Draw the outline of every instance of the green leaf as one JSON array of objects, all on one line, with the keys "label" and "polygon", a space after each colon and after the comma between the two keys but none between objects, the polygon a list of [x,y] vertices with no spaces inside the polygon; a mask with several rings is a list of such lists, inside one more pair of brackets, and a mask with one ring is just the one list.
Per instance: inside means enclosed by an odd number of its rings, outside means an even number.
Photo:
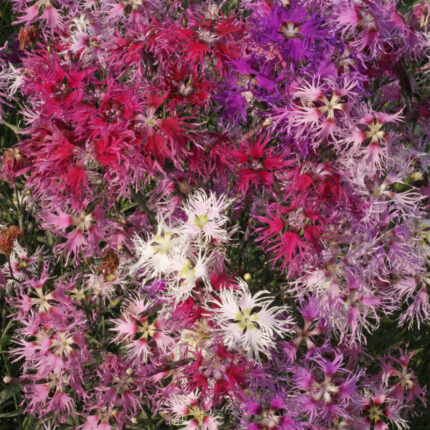
[{"label": "green leaf", "polygon": [[21,388],[19,384],[12,384],[0,392],[0,404],[4,403],[6,401],[10,398],[14,396],[19,393]]},{"label": "green leaf", "polygon": [[[13,319],[10,319],[6,326],[3,330],[1,337],[2,342],[3,344],[3,340],[6,339],[6,335],[8,331],[12,326],[13,322]],[[0,398],[1,400],[1,396]]]},{"label": "green leaf", "polygon": [[0,413],[0,418],[9,418],[21,415],[23,412],[23,410],[19,409],[17,410],[5,413]]}]

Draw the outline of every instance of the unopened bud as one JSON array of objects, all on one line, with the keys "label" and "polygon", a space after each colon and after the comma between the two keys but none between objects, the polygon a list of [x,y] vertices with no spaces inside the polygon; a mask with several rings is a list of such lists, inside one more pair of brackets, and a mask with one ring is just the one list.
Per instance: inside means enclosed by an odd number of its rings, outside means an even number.
[{"label": "unopened bud", "polygon": [[252,279],[252,275],[251,274],[247,272],[247,273],[244,274],[244,280],[248,282]]},{"label": "unopened bud", "polygon": [[12,377],[7,375],[8,376],[4,376],[3,378],[3,382],[6,384],[8,384],[12,381]]}]

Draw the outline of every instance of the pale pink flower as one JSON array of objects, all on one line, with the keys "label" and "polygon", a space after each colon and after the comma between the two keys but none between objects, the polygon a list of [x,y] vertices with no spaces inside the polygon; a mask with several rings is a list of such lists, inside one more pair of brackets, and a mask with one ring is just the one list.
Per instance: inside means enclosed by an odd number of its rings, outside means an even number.
[{"label": "pale pink flower", "polygon": [[188,200],[185,204],[183,209],[188,219],[181,228],[182,231],[194,238],[197,238],[207,242],[214,240],[218,242],[226,242],[229,237],[226,227],[228,219],[225,212],[230,203],[228,203],[225,196],[217,197],[211,191],[208,196],[204,190],[197,190]]}]

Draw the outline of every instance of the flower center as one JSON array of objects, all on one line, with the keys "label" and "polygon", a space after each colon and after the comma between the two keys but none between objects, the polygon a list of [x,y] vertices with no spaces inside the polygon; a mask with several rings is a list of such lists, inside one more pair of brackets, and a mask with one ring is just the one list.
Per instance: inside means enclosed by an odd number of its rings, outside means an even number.
[{"label": "flower center", "polygon": [[193,88],[191,85],[183,83],[181,83],[178,89],[179,94],[185,97],[189,95],[193,90]]},{"label": "flower center", "polygon": [[275,411],[271,409],[261,412],[263,413],[259,416],[261,417],[259,421],[263,426],[267,426],[269,428],[275,428],[278,423],[279,423],[280,417],[276,415]]},{"label": "flower center", "polygon": [[152,249],[155,254],[159,253],[160,254],[168,254],[173,249],[174,245],[174,234],[170,232],[165,232],[155,237],[154,240],[151,245]]},{"label": "flower center", "polygon": [[151,129],[155,127],[157,123],[157,119],[152,109],[149,109],[149,110],[148,114],[146,118],[144,118],[144,123],[146,127]]},{"label": "flower center", "polygon": [[368,411],[370,421],[376,422],[382,419],[383,415],[383,411],[381,410],[380,406],[376,405],[373,405]]},{"label": "flower center", "polygon": [[38,307],[39,308],[39,312],[44,313],[49,311],[52,306],[49,302],[49,301],[53,299],[52,294],[53,293],[44,294],[42,290],[42,288],[36,288],[35,290],[38,296],[37,298],[33,298],[31,299],[32,305],[34,305]]},{"label": "flower center", "polygon": [[186,281],[193,279],[195,276],[195,267],[190,260],[186,259],[182,268],[180,272],[179,273],[179,278],[181,279],[188,280]]},{"label": "flower center", "polygon": [[145,339],[146,341],[149,337],[153,337],[156,331],[156,328],[154,324],[149,324],[147,320],[144,320],[144,321],[140,323],[139,332],[142,333],[141,338]]},{"label": "flower center", "polygon": [[77,229],[81,231],[88,231],[93,221],[93,218],[91,214],[87,214],[84,212],[80,212],[79,216],[72,217],[73,222]]},{"label": "flower center", "polygon": [[338,110],[342,110],[343,108],[343,104],[339,102],[340,98],[337,94],[333,94],[332,98],[329,101],[328,98],[324,96],[321,100],[324,104],[323,106],[319,108],[321,112],[327,112],[327,116],[329,120],[330,119],[334,120],[334,113],[336,109]]},{"label": "flower center", "polygon": [[202,424],[204,420],[205,416],[205,412],[201,409],[197,407],[193,406],[192,406],[188,408],[189,410],[188,416],[189,415],[193,416],[196,421],[200,424]]},{"label": "flower center", "polygon": [[209,222],[209,218],[207,214],[203,214],[195,217],[194,221],[194,225],[195,225],[200,229],[201,229]]},{"label": "flower center", "polygon": [[71,336],[69,337],[64,333],[59,333],[58,335],[59,339],[54,339],[52,342],[52,346],[56,348],[56,352],[60,354],[60,355],[69,356],[73,349],[72,346],[75,342]]},{"label": "flower center", "polygon": [[366,132],[366,136],[371,139],[371,143],[377,142],[381,139],[382,140],[384,136],[385,133],[381,130],[382,125],[379,121],[374,121],[368,125],[369,130]]},{"label": "flower center", "polygon": [[330,377],[326,377],[326,379],[321,383],[315,382],[314,385],[315,393],[313,397],[317,401],[322,399],[325,403],[331,403],[332,401],[332,395],[337,393],[339,392],[339,388],[335,385],[332,382]]},{"label": "flower center", "polygon": [[289,22],[281,26],[281,31],[284,36],[289,39],[294,38],[296,38],[300,33],[300,26],[296,26],[294,22]]},{"label": "flower center", "polygon": [[236,313],[234,319],[239,327],[244,331],[251,330],[257,327],[258,315],[257,313],[251,313],[251,309],[249,308],[244,308],[244,309]]}]

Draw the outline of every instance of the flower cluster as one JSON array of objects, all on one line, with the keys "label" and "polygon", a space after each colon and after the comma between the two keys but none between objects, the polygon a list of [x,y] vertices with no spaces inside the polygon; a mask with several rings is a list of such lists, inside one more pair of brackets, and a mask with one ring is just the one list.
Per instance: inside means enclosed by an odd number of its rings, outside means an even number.
[{"label": "flower cluster", "polygon": [[0,123],[8,130],[0,140],[0,310],[2,315],[1,354],[0,416],[11,420],[11,428],[109,430],[152,428],[275,430],[370,429],[408,428],[426,403],[426,388],[420,385],[417,366],[423,366],[421,341],[430,321],[429,276],[430,239],[429,206],[429,101],[430,5],[427,0],[400,2],[392,0],[241,0],[237,1],[127,0],[8,0],[18,32],[0,40]]}]

